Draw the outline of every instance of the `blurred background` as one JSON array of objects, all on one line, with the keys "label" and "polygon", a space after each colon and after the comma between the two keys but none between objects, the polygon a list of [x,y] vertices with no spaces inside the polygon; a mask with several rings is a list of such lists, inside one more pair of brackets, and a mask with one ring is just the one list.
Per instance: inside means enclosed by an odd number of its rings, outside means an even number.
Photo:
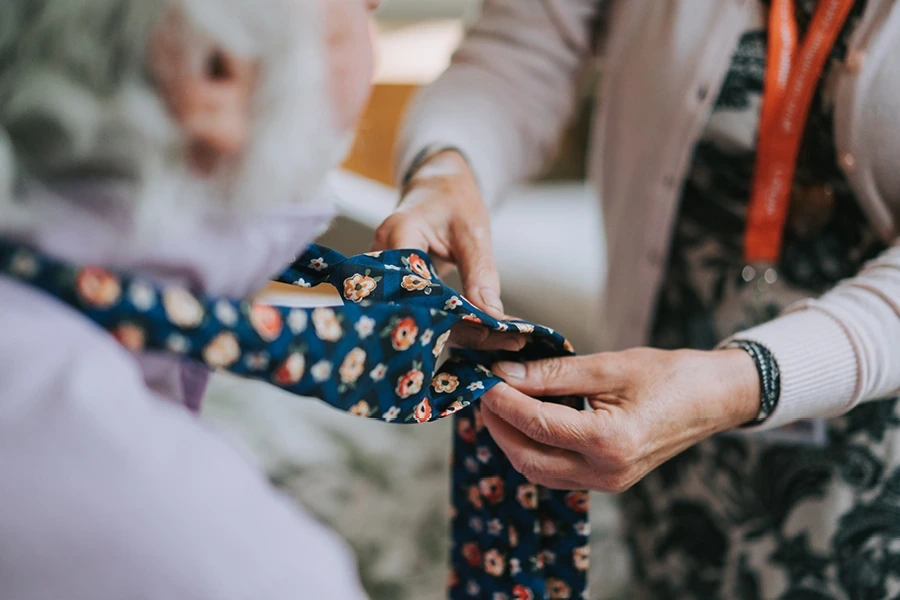
[{"label": "blurred background", "polygon": [[[414,427],[391,427],[358,419],[280,392],[267,386],[217,375],[207,400],[206,417],[250,446],[274,483],[341,534],[355,550],[363,580],[373,600],[443,600],[447,567],[450,428],[448,422]],[[599,347],[597,325],[600,308],[596,304],[604,274],[602,222],[596,202],[584,183],[584,157],[590,95],[595,92],[593,74],[587,74],[583,104],[564,139],[557,163],[541,178],[509,193],[495,215],[494,238],[507,312],[559,329],[584,353]],[[360,124],[357,142],[335,183],[341,216],[319,242],[349,254],[367,251],[375,228],[394,208],[399,196],[392,186],[394,134],[409,98],[443,71],[468,24],[478,17],[478,0],[387,0],[376,21],[379,66],[371,102]],[[619,539],[617,514],[612,499],[598,495],[593,500],[592,600],[624,599],[628,568],[626,554]]]}]

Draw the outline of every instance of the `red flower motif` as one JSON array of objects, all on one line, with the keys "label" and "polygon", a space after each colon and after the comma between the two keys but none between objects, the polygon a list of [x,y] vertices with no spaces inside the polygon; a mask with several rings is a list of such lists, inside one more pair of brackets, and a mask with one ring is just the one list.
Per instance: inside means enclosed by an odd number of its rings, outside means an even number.
[{"label": "red flower motif", "polygon": [[284,386],[287,385],[293,385],[299,382],[302,378],[305,372],[306,365],[304,356],[298,353],[294,353],[289,356],[273,374],[273,381],[278,385]]},{"label": "red flower motif", "polygon": [[534,600],[534,594],[532,590],[520,584],[516,584],[513,588],[512,592],[514,600]]},{"label": "red flower motif", "polygon": [[504,496],[504,482],[500,477],[494,476],[479,480],[479,491],[486,501],[491,504],[496,504],[503,500]]},{"label": "red flower motif", "polygon": [[482,562],[482,555],[480,550],[476,544],[472,542],[470,542],[463,545],[461,552],[466,561],[470,566],[475,567],[481,566]]},{"label": "red flower motif", "polygon": [[103,269],[95,267],[86,267],[76,274],[75,287],[80,297],[89,305],[100,308],[108,308],[118,302],[121,295],[121,284],[114,275]]},{"label": "red flower motif", "polygon": [[589,507],[589,497],[587,493],[582,491],[575,491],[568,493],[565,500],[568,507],[575,512],[586,513]]},{"label": "red flower motif", "polygon": [[420,392],[424,382],[424,374],[420,371],[414,370],[401,377],[398,381],[395,392],[401,399],[405,399]]},{"label": "red flower motif", "polygon": [[418,333],[418,327],[415,320],[411,317],[406,317],[398,322],[391,334],[392,344],[393,348],[398,351],[404,351],[408,349],[415,343]]},{"label": "red flower motif", "polygon": [[461,318],[465,321],[467,321],[478,324],[482,323],[481,319],[477,316],[473,314],[468,314],[470,315],[465,315]]},{"label": "red flower motif", "polygon": [[481,497],[479,490],[477,486],[470,486],[468,489],[468,499],[471,504],[477,509],[481,509],[483,505]]},{"label": "red flower motif", "polygon": [[517,498],[519,502],[524,508],[533,510],[537,508],[538,500],[537,490],[535,484],[525,484],[519,485],[517,489]]},{"label": "red flower motif", "polygon": [[427,399],[425,399],[415,408],[414,419],[419,423],[424,423],[429,421],[432,415],[432,409],[431,405]]},{"label": "red flower motif", "polygon": [[140,327],[130,323],[125,323],[118,326],[112,333],[113,337],[123,346],[131,352],[135,353],[144,350],[146,341],[146,332]]},{"label": "red flower motif", "polygon": [[470,420],[466,419],[459,419],[457,426],[457,433],[462,440],[468,443],[475,443],[476,439],[476,433],[474,428],[472,425]]},{"label": "red flower motif", "polygon": [[254,304],[250,306],[249,315],[249,319],[252,327],[257,334],[265,341],[270,342],[275,340],[281,335],[283,328],[283,321],[280,313],[275,307],[262,304]]},{"label": "red flower motif", "polygon": [[416,254],[409,255],[409,268],[415,273],[424,279],[431,280],[432,276],[425,260]]}]

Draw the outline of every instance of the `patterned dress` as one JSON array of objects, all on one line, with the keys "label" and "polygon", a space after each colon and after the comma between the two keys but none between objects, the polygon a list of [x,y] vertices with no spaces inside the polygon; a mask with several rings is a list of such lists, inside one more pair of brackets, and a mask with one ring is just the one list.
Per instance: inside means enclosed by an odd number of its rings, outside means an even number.
[{"label": "patterned dress", "polygon": [[[900,412],[896,398],[863,404],[845,416],[823,422],[824,443],[792,443],[771,436],[723,435],[701,443],[662,466],[622,498],[638,589],[634,597],[683,600],[696,599],[818,599],[867,600],[900,599]],[[760,1],[756,21],[747,25],[704,135],[696,150],[684,190],[667,274],[659,299],[652,341],[656,347],[710,349],[733,333],[774,317],[797,297],[819,296],[884,249],[858,206],[838,166],[834,142],[830,68],[826,69],[812,108],[798,166],[797,184],[831,185],[835,200],[813,231],[789,226],[779,267],[781,290],[768,297],[763,308],[749,315],[734,298],[742,291],[742,239],[752,176],[765,66],[767,3]],[[858,2],[833,51],[833,62],[840,60],[866,2]],[[796,0],[801,37],[816,7],[816,0]]]}]

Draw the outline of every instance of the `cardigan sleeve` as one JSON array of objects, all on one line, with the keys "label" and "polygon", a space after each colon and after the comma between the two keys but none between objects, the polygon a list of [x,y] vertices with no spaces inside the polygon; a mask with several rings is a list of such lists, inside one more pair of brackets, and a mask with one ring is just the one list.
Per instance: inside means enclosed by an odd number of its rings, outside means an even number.
[{"label": "cardigan sleeve", "polygon": [[777,407],[768,420],[756,429],[772,429],[798,420],[831,417],[845,413],[861,403],[893,396],[900,393],[900,237],[893,246],[869,264],[855,277],[840,284],[819,299],[798,303],[777,319],[736,335],[731,338],[755,341],[765,346],[773,353],[781,372],[781,396]]},{"label": "cardigan sleeve", "polygon": [[508,186],[540,169],[554,155],[560,135],[575,106],[578,77],[591,53],[596,20],[603,0],[485,0],[481,17],[455,54],[447,71],[415,100],[407,114],[400,134],[396,178],[400,182],[418,153],[428,146],[458,147],[469,160],[486,202],[490,203]]}]

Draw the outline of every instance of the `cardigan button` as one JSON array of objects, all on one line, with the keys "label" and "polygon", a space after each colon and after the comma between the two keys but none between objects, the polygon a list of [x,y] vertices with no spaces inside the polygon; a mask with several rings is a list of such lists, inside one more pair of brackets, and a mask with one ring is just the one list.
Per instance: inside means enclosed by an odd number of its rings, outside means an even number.
[{"label": "cardigan button", "polygon": [[865,58],[865,52],[860,50],[853,50],[848,53],[845,62],[845,68],[851,73],[858,73],[862,68]]},{"label": "cardigan button", "polygon": [[842,153],[838,159],[838,163],[841,168],[845,173],[850,174],[854,171],[856,166],[856,162],[855,158],[852,154],[848,153]]}]

